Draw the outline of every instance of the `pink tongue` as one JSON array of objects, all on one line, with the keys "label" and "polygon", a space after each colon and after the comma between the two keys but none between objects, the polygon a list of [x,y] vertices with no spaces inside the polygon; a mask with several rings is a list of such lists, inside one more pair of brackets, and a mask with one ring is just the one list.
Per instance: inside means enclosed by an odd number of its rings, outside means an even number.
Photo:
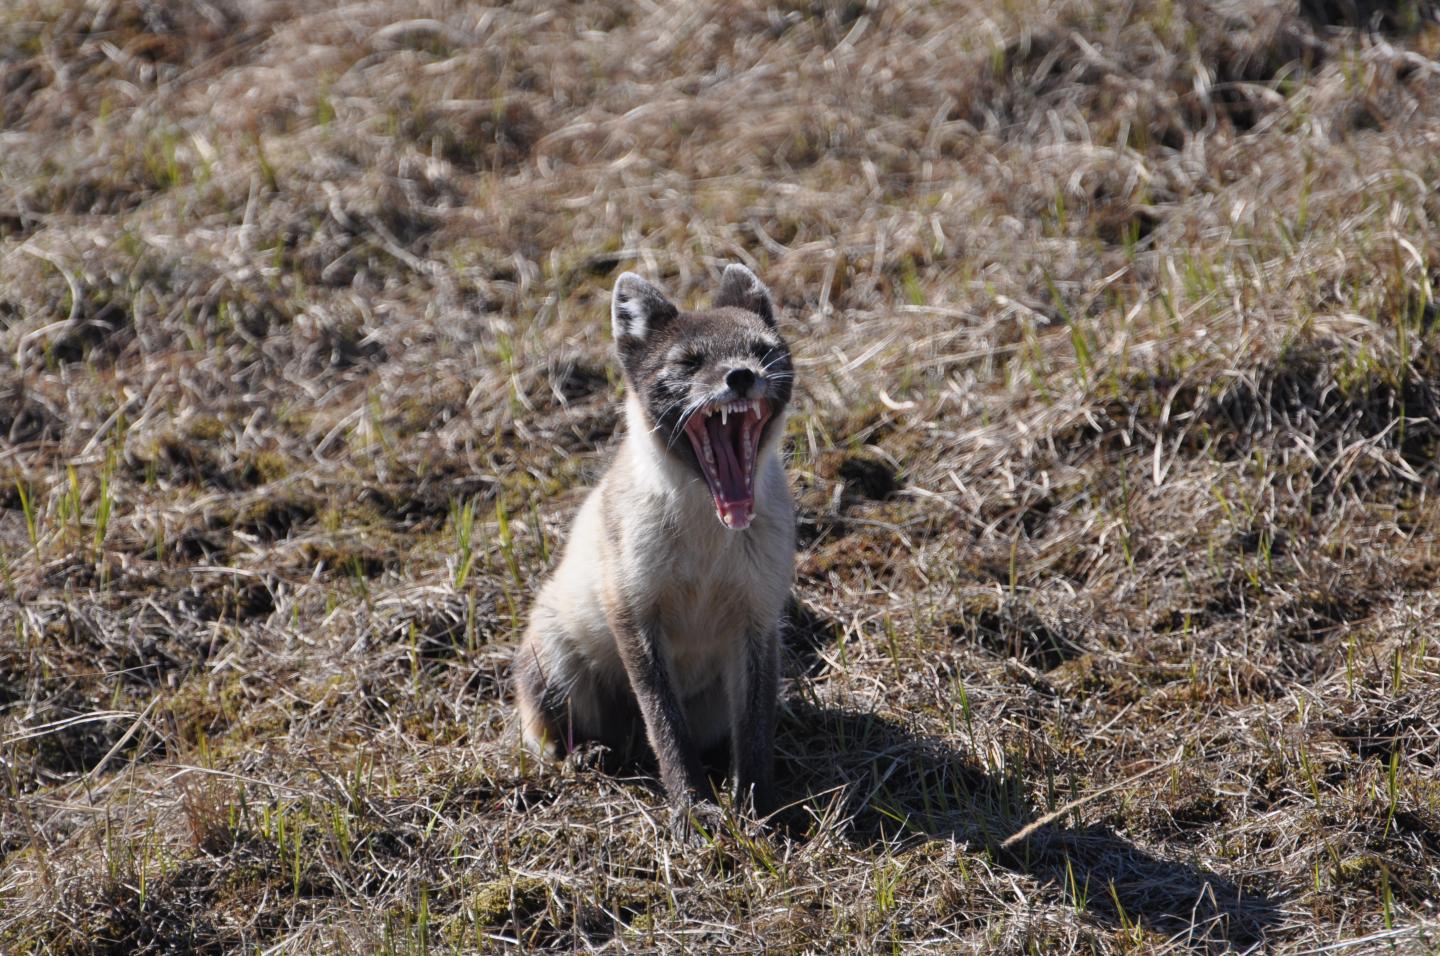
[{"label": "pink tongue", "polygon": [[723,522],[732,528],[748,526],[753,515],[753,498],[747,488],[743,468],[736,456],[736,450],[742,434],[740,415],[732,415],[730,421],[722,425],[718,415],[712,415],[705,420],[715,460],[715,467],[719,488],[715,496],[717,509]]}]

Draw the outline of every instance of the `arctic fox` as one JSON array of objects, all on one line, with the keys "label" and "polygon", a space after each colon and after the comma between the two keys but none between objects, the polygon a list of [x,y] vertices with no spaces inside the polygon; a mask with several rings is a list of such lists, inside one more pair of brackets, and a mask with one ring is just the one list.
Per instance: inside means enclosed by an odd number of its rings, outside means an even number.
[{"label": "arctic fox", "polygon": [[715,797],[699,755],[728,738],[735,799],[761,813],[772,808],[774,731],[779,679],[779,626],[793,581],[794,513],[779,450],[794,376],[790,350],[780,336],[770,292],[749,269],[734,263],[725,269],[712,309],[682,313],[654,286],[629,271],[615,281],[611,309],[613,332],[627,390],[624,440],[604,476],[578,512],[560,563],[538,594],[527,632],[514,660],[516,695],[525,743],[536,752],[555,755],[589,739],[626,751],[642,731],[655,754],[666,793],[677,807]]}]

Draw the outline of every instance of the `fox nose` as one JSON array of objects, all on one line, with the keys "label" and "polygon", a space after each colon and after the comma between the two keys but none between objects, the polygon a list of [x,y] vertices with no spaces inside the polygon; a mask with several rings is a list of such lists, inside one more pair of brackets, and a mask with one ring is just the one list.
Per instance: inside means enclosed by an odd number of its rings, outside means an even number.
[{"label": "fox nose", "polygon": [[727,372],[725,380],[726,385],[737,394],[746,395],[757,379],[755,372],[747,368],[734,368]]}]

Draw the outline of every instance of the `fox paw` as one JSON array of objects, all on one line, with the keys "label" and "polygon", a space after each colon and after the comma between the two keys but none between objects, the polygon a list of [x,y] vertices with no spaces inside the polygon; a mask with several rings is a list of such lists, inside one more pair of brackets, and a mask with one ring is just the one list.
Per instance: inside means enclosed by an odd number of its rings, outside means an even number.
[{"label": "fox paw", "polygon": [[677,841],[695,847],[702,847],[714,842],[727,828],[727,815],[724,809],[712,801],[698,800],[676,805],[672,808],[672,834]]}]

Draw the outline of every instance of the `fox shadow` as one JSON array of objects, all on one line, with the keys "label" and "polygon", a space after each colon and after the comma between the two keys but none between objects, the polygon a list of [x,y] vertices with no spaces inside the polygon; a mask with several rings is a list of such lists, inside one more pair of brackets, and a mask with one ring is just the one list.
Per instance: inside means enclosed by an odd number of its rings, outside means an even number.
[{"label": "fox shadow", "polygon": [[[1066,901],[1112,927],[1141,927],[1199,951],[1264,950],[1282,919],[1278,901],[1262,891],[1190,863],[1156,856],[1103,825],[1072,825],[1063,818],[1037,827],[1032,834],[1005,847],[1001,844],[1051,809],[1036,806],[1021,769],[985,770],[974,757],[876,714],[825,706],[792,693],[778,727],[776,776],[788,807],[774,821],[797,840],[809,839],[821,818],[854,846],[866,848],[932,840],[953,841],[1014,872],[1027,874],[1057,889]],[[790,673],[813,676],[834,625],[793,607],[786,645]]]}]

